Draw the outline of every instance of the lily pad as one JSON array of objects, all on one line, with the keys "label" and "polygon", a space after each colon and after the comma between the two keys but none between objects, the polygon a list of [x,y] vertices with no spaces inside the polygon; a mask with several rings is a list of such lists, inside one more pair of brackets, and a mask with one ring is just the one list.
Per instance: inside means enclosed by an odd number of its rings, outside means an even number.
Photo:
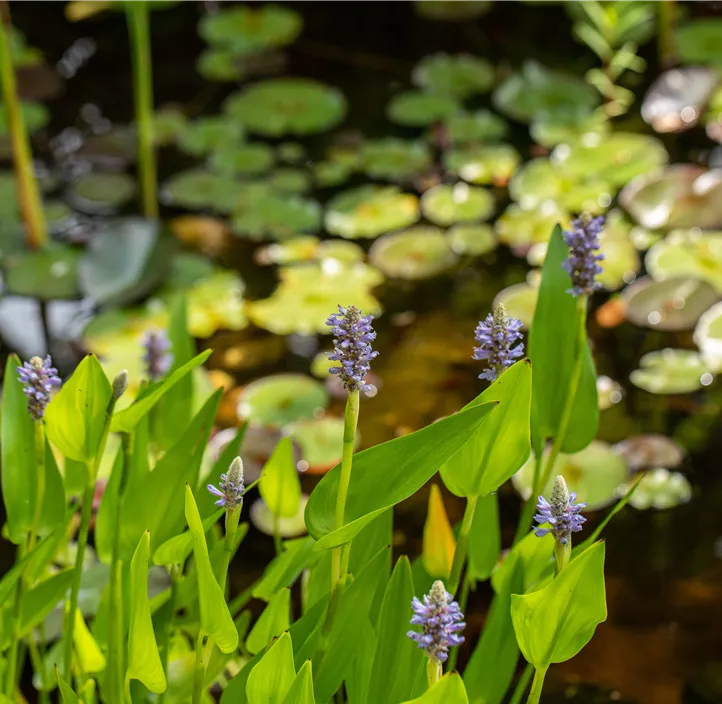
[{"label": "lily pad", "polygon": [[177,108],[170,107],[156,111],[154,115],[154,139],[157,146],[165,146],[175,143],[186,128],[188,121],[186,115]]},{"label": "lily pad", "polygon": [[77,152],[77,156],[101,168],[113,169],[117,170],[135,162],[137,155],[137,134],[133,127],[125,125],[117,125],[107,132],[89,135],[82,146]]},{"label": "lily pad", "polygon": [[602,272],[598,275],[597,279],[607,291],[615,291],[635,280],[637,273],[641,267],[641,259],[638,251],[631,240],[626,231],[614,229],[610,221],[610,226],[604,230],[600,238],[601,252],[605,258]]},{"label": "lily pad", "polygon": [[354,170],[352,166],[346,163],[334,160],[326,160],[315,163],[313,167],[313,171],[317,185],[323,188],[327,188],[339,186],[347,182]]},{"label": "lily pad", "polygon": [[662,240],[651,247],[646,254],[645,263],[649,273],[657,282],[682,276],[696,278],[709,282],[718,292],[722,292],[722,232],[709,232],[702,234],[697,229],[672,231]]},{"label": "lily pad", "polygon": [[430,278],[447,270],[456,263],[457,258],[443,232],[437,228],[418,226],[408,230],[384,235],[374,242],[369,252],[370,261],[388,276],[396,278],[414,280]]},{"label": "lily pad", "polygon": [[307,158],[307,152],[305,147],[299,142],[288,141],[278,145],[277,151],[279,160],[284,163],[297,165],[303,163]]},{"label": "lily pad", "polygon": [[292,167],[285,167],[276,169],[267,177],[266,181],[273,189],[283,193],[295,194],[300,195],[309,192],[312,186],[311,177],[308,172]]},{"label": "lily pad", "polygon": [[476,256],[481,256],[494,250],[497,246],[497,239],[493,229],[490,225],[484,224],[479,225],[461,223],[448,230],[447,235],[452,251],[459,255]]},{"label": "lily pad", "polygon": [[[570,490],[577,492],[578,500],[586,502],[589,510],[598,510],[614,502],[617,497],[617,488],[628,478],[628,469],[625,463],[609,444],[595,439],[590,445],[580,452],[572,454],[560,454],[557,461],[554,474],[561,474],[565,479]],[[512,483],[517,491],[524,500],[529,499],[531,495],[535,461],[533,457],[512,477]],[[540,493],[546,497],[550,496],[554,481],[553,475]]]},{"label": "lily pad", "polygon": [[[309,474],[324,474],[341,461],[341,450],[343,446],[344,422],[342,418],[332,417],[322,418],[302,421],[292,424],[288,429],[291,438],[300,446],[301,454],[300,469]],[[355,447],[359,446],[361,436],[357,433],[355,440]]]},{"label": "lily pad", "polygon": [[630,373],[630,381],[636,386],[652,394],[681,394],[693,392],[712,383],[714,377],[703,360],[699,352],[691,350],[666,348],[665,349],[648,353],[640,359],[639,368]]},{"label": "lily pad", "polygon": [[565,228],[569,223],[569,215],[563,211],[552,201],[545,201],[542,205],[532,210],[525,210],[516,204],[509,205],[495,223],[495,228],[500,241],[514,249],[519,253],[524,254],[535,244],[548,242],[555,226],[560,223]]},{"label": "lily pad", "polygon": [[188,288],[199,282],[208,278],[213,275],[214,269],[213,264],[205,257],[195,254],[185,252],[181,252],[174,256],[171,263],[171,269],[166,283],[167,287],[176,290],[183,290]]},{"label": "lily pad", "polygon": [[277,137],[289,134],[304,135],[324,131],[332,128],[342,120],[346,111],[346,102],[342,93],[337,89],[309,79],[293,78],[277,78],[256,83],[229,97],[224,104],[224,110],[229,116],[243,124],[249,131],[271,137]]},{"label": "lily pad", "polygon": [[602,375],[597,378],[597,389],[599,410],[606,410],[618,403],[624,398],[624,391],[621,385],[609,377]]},{"label": "lily pad", "polygon": [[274,528],[277,520],[278,528],[278,532],[282,538],[291,538],[298,537],[306,533],[304,514],[308,496],[302,495],[297,514],[291,517],[281,517],[276,520],[268,508],[264,501],[260,498],[253,502],[249,510],[250,519],[254,526],[261,532],[269,536],[274,535]]},{"label": "lily pad", "polygon": [[77,249],[53,243],[41,251],[17,255],[6,255],[4,262],[5,285],[8,292],[15,295],[32,297],[46,301],[57,299],[71,299],[79,296],[77,269],[81,252]]},{"label": "lily pad", "polygon": [[362,168],[370,178],[394,181],[403,181],[419,174],[427,169],[431,163],[431,154],[427,145],[419,141],[408,141],[390,137],[366,142],[363,146],[361,153]]},{"label": "lily pad", "polygon": [[385,232],[406,227],[414,223],[419,217],[419,202],[416,196],[404,193],[395,187],[383,187],[372,185],[365,185],[340,193],[329,201],[325,217],[325,226],[328,232],[348,239],[367,238],[374,238]]},{"label": "lily pad", "polygon": [[689,20],[681,24],[677,29],[675,36],[675,46],[679,57],[682,63],[718,66],[722,64],[722,58],[719,53],[719,48],[722,41],[722,20],[712,17],[706,17],[698,19]]},{"label": "lily pad", "polygon": [[302,26],[301,16],[290,8],[272,4],[265,4],[260,6],[244,5],[237,6],[212,14],[206,14],[199,23],[199,32],[202,38],[213,45],[233,50],[236,54],[247,54],[281,47],[292,43],[300,33]]},{"label": "lily pad", "polygon": [[238,404],[238,417],[242,420],[247,420],[255,425],[279,429],[289,424],[302,420],[320,417],[328,402],[327,394],[324,385],[313,378],[299,374],[278,374],[256,380],[244,388]]},{"label": "lily pad", "polygon": [[492,215],[495,205],[494,198],[490,192],[482,188],[470,186],[463,182],[452,185],[440,184],[431,188],[423,194],[420,204],[423,215],[429,220],[438,225],[446,226],[460,222],[479,222],[487,219]]},{"label": "lily pad", "polygon": [[687,330],[693,328],[703,313],[718,300],[718,294],[708,282],[686,277],[674,277],[658,282],[649,277],[643,277],[626,288],[622,294],[626,305],[626,318],[635,325],[667,331]]},{"label": "lily pad", "polygon": [[705,364],[716,373],[722,372],[722,303],[715,303],[701,315],[694,331],[694,341],[700,351]]},{"label": "lily pad", "polygon": [[215,173],[201,169],[194,169],[177,173],[167,181],[161,192],[161,199],[167,204],[192,210],[208,210],[220,213],[227,213],[232,211],[244,198],[248,190],[243,183],[236,181]]},{"label": "lily pad", "polygon": [[529,122],[540,113],[568,112],[578,109],[591,111],[599,102],[599,95],[593,87],[580,78],[551,70],[534,61],[527,61],[520,71],[514,73],[496,89],[493,95],[494,106],[501,112],[521,122]]},{"label": "lily pad", "polygon": [[493,302],[493,307],[503,302],[509,316],[518,318],[527,329],[531,326],[533,319],[538,296],[538,287],[526,282],[507,287],[498,293]]},{"label": "lily pad", "polygon": [[232,271],[217,270],[210,276],[197,281],[186,291],[189,330],[194,337],[207,338],[219,330],[239,331],[248,325],[243,296],[245,285],[239,275]]},{"label": "lily pad", "polygon": [[506,185],[509,179],[515,171],[520,162],[520,157],[515,148],[510,145],[501,144],[497,145],[474,145],[454,148],[445,154],[444,161],[446,167],[467,182],[480,185],[488,185],[492,184],[500,186]]},{"label": "lily pad", "polygon": [[424,127],[445,120],[459,111],[459,104],[454,98],[442,95],[432,95],[418,91],[407,91],[397,94],[392,98],[387,106],[386,112],[388,119],[397,124],[412,127]]},{"label": "lily pad", "polygon": [[428,19],[440,21],[459,22],[476,18],[486,13],[492,7],[492,3],[488,0],[414,0],[414,6],[417,12],[422,16]]},{"label": "lily pad", "polygon": [[321,208],[317,201],[291,195],[268,195],[255,199],[248,199],[243,206],[235,211],[232,221],[232,230],[236,235],[256,240],[267,239],[283,240],[307,232],[318,232],[321,224]]},{"label": "lily pad", "polygon": [[[20,103],[22,117],[27,131],[31,134],[38,131],[47,125],[50,119],[50,113],[46,106],[37,102],[24,101]],[[4,104],[0,102],[0,136],[10,136],[10,131],[8,121],[7,110]]]},{"label": "lily pad", "polygon": [[210,48],[203,51],[199,56],[196,64],[196,68],[199,74],[208,81],[229,82],[239,81],[244,78],[247,72],[241,57],[236,51],[225,48]]},{"label": "lily pad", "polygon": [[508,125],[504,119],[489,110],[480,110],[472,113],[461,113],[453,115],[443,122],[447,136],[452,144],[488,142],[494,142],[502,139],[507,135]]},{"label": "lily pad", "polygon": [[115,212],[132,199],[136,191],[136,185],[134,180],[130,175],[123,173],[88,173],[77,178],[69,186],[67,192],[67,198],[74,208],[88,214],[105,215]]},{"label": "lily pad", "polygon": [[543,146],[551,148],[562,143],[573,143],[585,139],[588,134],[606,134],[610,130],[603,114],[598,111],[590,112],[588,108],[576,108],[568,110],[558,110],[548,113],[542,112],[534,117],[530,126],[530,134],[535,141]]},{"label": "lily pad", "polygon": [[244,135],[243,125],[239,122],[223,116],[210,116],[199,118],[187,124],[179,137],[179,149],[192,156],[201,156],[219,150],[225,150],[242,142]]},{"label": "lily pad", "polygon": [[[640,510],[651,508],[658,510],[668,509],[687,502],[692,498],[692,488],[685,476],[678,472],[671,472],[665,468],[656,468],[646,473],[629,500],[631,505]],[[623,487],[620,492],[628,487]]]},{"label": "lily pad", "polygon": [[681,464],[684,458],[684,451],[675,441],[665,435],[657,434],[646,434],[627,438],[613,446],[614,451],[621,456],[632,471],[637,471],[661,466],[671,469]]},{"label": "lily pad", "polygon": [[463,100],[474,95],[486,92],[490,90],[494,80],[494,70],[491,64],[484,59],[468,54],[453,55],[442,53],[437,53],[423,58],[414,68],[412,74],[412,80],[415,85],[429,93],[446,96]]},{"label": "lily pad", "polygon": [[225,176],[252,175],[264,172],[272,167],[274,160],[274,154],[271,147],[262,143],[250,143],[237,145],[229,145],[212,153],[209,160],[209,166],[212,170]]}]

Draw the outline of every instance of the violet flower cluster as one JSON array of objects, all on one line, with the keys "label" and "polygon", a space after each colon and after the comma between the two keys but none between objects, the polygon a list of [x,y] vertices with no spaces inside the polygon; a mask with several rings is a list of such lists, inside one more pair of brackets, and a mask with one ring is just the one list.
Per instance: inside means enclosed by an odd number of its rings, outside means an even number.
[{"label": "violet flower cluster", "polygon": [[556,477],[550,500],[548,501],[542,496],[538,497],[537,509],[538,513],[533,517],[540,525],[549,524],[549,528],[537,527],[534,531],[537,537],[542,537],[551,532],[559,544],[566,546],[569,542],[572,533],[582,531],[582,525],[587,519],[579,512],[588,505],[584,502],[576,502],[576,492],[569,492],[564,478],[560,475]]},{"label": "violet flower cluster", "polygon": [[460,645],[465,638],[457,634],[465,628],[464,617],[457,602],[453,599],[453,595],[446,591],[443,582],[436,580],[429,593],[423,597],[423,604],[418,598],[414,597],[411,604],[414,614],[410,621],[411,625],[418,625],[422,627],[422,632],[411,630],[406,633],[410,639],[417,643],[418,647],[425,650],[428,657],[441,663],[447,661],[449,648]]},{"label": "violet flower cluster", "polygon": [[329,359],[340,364],[329,369],[330,373],[338,375],[348,391],[355,392],[359,390],[369,391],[371,386],[363,382],[370,370],[370,363],[379,353],[372,350],[371,343],[377,337],[371,325],[373,315],[362,315],[361,311],[354,306],[343,307],[339,304],[338,313],[331,314],[326,322],[335,338],[333,352],[329,353]]},{"label": "violet flower cluster", "polygon": [[229,510],[233,509],[240,505],[243,501],[244,487],[243,464],[240,457],[236,457],[232,462],[227,473],[221,474],[220,489],[211,484],[207,485],[208,491],[215,496],[220,498],[214,503],[219,507],[223,507]]},{"label": "violet flower cluster", "polygon": [[45,359],[35,356],[21,366],[17,368],[17,374],[23,385],[23,390],[28,399],[28,411],[35,421],[43,418],[44,412],[50,399],[50,395],[53,387],[61,385],[61,380],[57,374],[57,369],[53,367],[51,358],[48,354]]},{"label": "violet flower cluster", "polygon": [[148,376],[152,382],[158,382],[169,370],[173,362],[173,354],[170,352],[171,344],[165,331],[159,330],[148,330],[144,335],[142,344],[145,350],[143,358]]},{"label": "violet flower cluster", "polygon": [[603,270],[598,262],[604,260],[604,255],[599,253],[600,245],[599,237],[604,225],[604,217],[600,216],[595,218],[584,216],[572,221],[572,229],[563,233],[563,238],[570,251],[569,255],[562,265],[572,279],[572,288],[567,291],[576,297],[591,294],[602,285],[595,279]]},{"label": "violet flower cluster", "polygon": [[475,332],[475,336],[478,346],[474,348],[473,359],[487,361],[488,368],[480,374],[479,378],[494,382],[501,373],[524,354],[524,344],[520,341],[522,337],[521,330],[522,324],[519,319],[508,317],[504,305],[500,302],[495,308],[493,314],[487,315],[486,319],[478,324]]}]

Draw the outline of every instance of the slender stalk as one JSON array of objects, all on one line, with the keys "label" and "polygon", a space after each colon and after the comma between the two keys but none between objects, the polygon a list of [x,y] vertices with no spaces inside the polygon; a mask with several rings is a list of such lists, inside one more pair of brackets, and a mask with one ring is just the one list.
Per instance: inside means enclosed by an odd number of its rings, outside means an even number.
[{"label": "slender stalk", "polygon": [[157,183],[157,171],[154,144],[152,63],[148,8],[146,2],[137,1],[126,3],[127,19],[131,44],[131,52],[134,80],[136,122],[138,133],[138,146],[143,214],[149,218],[158,218]]},{"label": "slender stalk", "polygon": [[236,534],[241,512],[242,504],[241,504],[230,510],[226,511],[225,518],[225,532],[223,557],[218,575],[218,582],[223,592],[225,592],[228,571],[230,563],[236,548]]},{"label": "slender stalk", "polygon": [[572,548],[571,544],[571,540],[569,540],[566,545],[562,545],[559,541],[555,541],[555,546],[554,550],[555,556],[555,576],[559,574],[567,565],[571,557]]},{"label": "slender stalk", "polygon": [[205,635],[202,629],[198,635],[196,642],[194,671],[192,695],[192,704],[201,704],[202,698],[204,680],[205,674],[204,651],[204,639]]},{"label": "slender stalk", "polygon": [[35,462],[37,470],[36,477],[36,490],[34,514],[32,525],[28,540],[28,552],[32,550],[35,546],[39,531],[45,492],[45,437],[43,420],[34,420]]},{"label": "slender stalk", "polygon": [[[353,456],[359,412],[359,390],[348,392],[344,417],[344,427],[341,474],[335,514],[335,529],[340,529],[344,524],[346,504],[351,477]],[[332,556],[332,591],[336,588],[339,582],[347,574],[351,544],[347,543],[342,546],[334,548]]]},{"label": "slender stalk", "polygon": [[428,658],[427,663],[427,674],[429,689],[440,680],[443,674],[442,663],[434,658]]},{"label": "slender stalk", "polygon": [[32,249],[39,249],[47,243],[47,232],[43,208],[33,170],[32,155],[27,130],[23,118],[19,99],[17,93],[16,80],[10,47],[10,37],[11,25],[9,3],[3,1],[0,7],[0,18],[2,22],[2,31],[0,31],[0,78],[11,139],[14,166],[22,217],[27,229],[27,244]]},{"label": "slender stalk", "polygon": [[509,704],[520,704],[534,673],[534,669],[532,665],[527,663],[523,673],[518,681]]},{"label": "slender stalk", "polygon": [[544,680],[547,671],[546,667],[541,669],[536,669],[534,675],[532,686],[529,697],[527,700],[527,704],[536,704],[540,701],[541,693],[543,688]]},{"label": "slender stalk", "polygon": [[[170,647],[170,642],[173,630],[175,612],[181,575],[181,565],[173,565],[170,570],[171,576],[171,591],[169,600],[166,607],[169,609],[169,617],[165,628],[161,636],[161,641],[159,645],[163,670],[167,675],[168,671],[168,663]],[[164,704],[166,700],[167,689],[159,695],[158,704]]]},{"label": "slender stalk", "polygon": [[457,540],[448,586],[448,592],[455,594],[460,584],[461,574],[467,557],[469,537],[478,500],[478,497],[468,497],[460,531]]}]

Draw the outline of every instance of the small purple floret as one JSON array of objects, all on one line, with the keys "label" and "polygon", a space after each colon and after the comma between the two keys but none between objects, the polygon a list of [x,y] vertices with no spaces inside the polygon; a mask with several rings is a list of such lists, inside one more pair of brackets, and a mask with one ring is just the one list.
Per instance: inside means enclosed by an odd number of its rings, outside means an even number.
[{"label": "small purple floret", "polygon": [[53,386],[61,386],[61,380],[57,375],[57,370],[52,365],[51,357],[47,355],[44,360],[36,356],[17,368],[18,377],[24,386],[23,390],[28,399],[28,410],[34,420],[42,419],[47,405],[50,400],[50,396]]},{"label": "small purple floret", "polygon": [[578,532],[582,530],[582,525],[587,519],[579,513],[587,506],[586,502],[576,502],[576,492],[569,492],[564,478],[559,474],[555,481],[550,501],[546,500],[543,496],[538,496],[537,513],[534,518],[540,525],[549,524],[549,528],[536,527],[534,531],[537,537],[542,537],[549,533],[553,534],[556,540],[562,545],[567,545],[573,532]]},{"label": "small purple floret", "polygon": [[223,507],[230,510],[235,508],[242,503],[244,491],[243,466],[241,457],[236,457],[231,464],[227,473],[221,474],[220,489],[211,484],[207,485],[208,491],[215,496],[220,498],[214,503],[219,507]]},{"label": "small purple floret", "polygon": [[144,335],[142,343],[145,350],[143,358],[148,376],[151,381],[156,382],[163,378],[170,368],[174,358],[172,353],[170,352],[171,344],[164,330],[148,330]]},{"label": "small purple floret", "polygon": [[599,253],[600,245],[599,237],[602,231],[605,220],[602,216],[592,218],[583,216],[572,221],[572,229],[563,233],[563,238],[569,249],[569,257],[561,264],[572,280],[572,287],[567,291],[576,297],[590,295],[602,285],[595,279],[604,269],[597,263],[604,259],[604,255]]},{"label": "small purple floret", "polygon": [[418,598],[414,597],[411,604],[414,614],[410,621],[411,625],[418,625],[422,627],[422,632],[411,630],[406,633],[410,639],[417,643],[418,647],[425,650],[428,657],[442,663],[447,660],[449,648],[459,645],[464,642],[464,637],[456,634],[465,628],[464,617],[458,604],[446,590],[442,582],[438,579],[433,585],[428,595],[423,596],[423,604]]},{"label": "small purple floret", "polygon": [[379,353],[372,350],[371,343],[377,337],[371,325],[373,315],[362,315],[361,311],[354,306],[343,307],[339,305],[338,312],[331,315],[326,322],[335,338],[334,343],[334,351],[329,354],[329,360],[340,363],[340,366],[331,367],[328,372],[338,375],[347,390],[354,392],[360,389],[365,392],[371,389],[370,385],[366,384],[364,380],[370,370],[370,363]]},{"label": "small purple floret", "polygon": [[487,315],[486,319],[478,324],[475,332],[475,336],[478,346],[474,348],[473,359],[487,361],[488,368],[480,374],[479,378],[494,382],[501,373],[524,354],[524,343],[518,341],[522,339],[521,329],[522,325],[521,321],[507,316],[505,307],[500,302],[495,308],[493,314]]}]

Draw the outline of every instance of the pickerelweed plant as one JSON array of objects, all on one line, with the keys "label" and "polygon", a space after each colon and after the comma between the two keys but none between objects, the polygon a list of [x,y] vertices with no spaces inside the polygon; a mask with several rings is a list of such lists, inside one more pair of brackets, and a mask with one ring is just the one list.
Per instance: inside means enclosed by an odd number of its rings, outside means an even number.
[{"label": "pickerelweed plant", "polygon": [[[202,396],[191,374],[211,353],[194,355],[184,300],[176,302],[167,331],[148,334],[143,341],[147,374],[133,400],[127,371],[110,381],[95,356],[86,357],[62,386],[50,359],[8,359],[3,392],[2,441],[2,490],[7,516],[6,534],[18,547],[18,563],[0,579],[7,628],[1,641],[6,697],[19,699],[25,658],[31,659],[43,700],[58,686],[63,701],[124,703],[150,701],[199,703],[219,694],[221,702],[366,703],[501,701],[513,686],[512,701],[521,702],[533,674],[529,702],[538,702],[547,668],[575,656],[606,616],[601,529],[573,548],[571,537],[583,528],[582,507],[561,476],[545,495],[558,453],[581,449],[594,437],[597,419],[595,377],[585,332],[586,309],[599,269],[598,238],[603,221],[581,217],[567,233],[556,228],[550,241],[525,360],[521,323],[499,306],[478,325],[473,355],[488,386],[465,408],[424,428],[355,453],[359,400],[375,357],[372,317],[352,305],[340,305],[327,321],[334,340],[330,371],[346,388],[342,460],[317,483],[305,507],[306,537],[284,541],[277,521],[274,528],[277,553],[260,578],[238,595],[228,579],[231,562],[244,570],[245,496],[257,483],[246,485],[240,451],[245,425],[212,464],[203,460],[222,390]],[[438,471],[448,490],[466,500],[465,515],[454,537],[438,491],[424,533],[424,551],[440,549],[440,560],[400,557],[391,569],[393,507],[421,489]],[[263,469],[257,487],[274,518],[289,515],[298,510],[300,487],[290,438],[282,438]],[[497,491],[526,462],[532,451],[537,459],[534,496],[526,503],[515,544],[501,561]],[[465,626],[470,593],[491,576],[495,594],[481,637]],[[104,568],[94,603],[82,596],[92,583],[94,555]],[[463,677],[455,670],[461,644],[468,658]],[[529,666],[514,684],[520,650]],[[63,629],[52,626],[55,607]],[[100,487],[103,495],[94,514],[94,501]],[[100,468],[110,451],[111,467]]]}]

